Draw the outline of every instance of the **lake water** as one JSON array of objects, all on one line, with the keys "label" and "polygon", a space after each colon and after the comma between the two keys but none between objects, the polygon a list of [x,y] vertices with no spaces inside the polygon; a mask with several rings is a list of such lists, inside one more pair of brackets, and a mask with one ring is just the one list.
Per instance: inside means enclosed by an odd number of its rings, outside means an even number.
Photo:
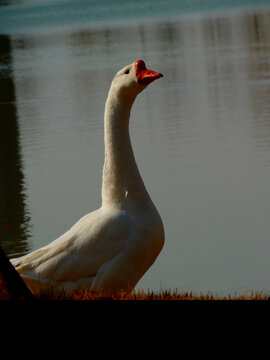
[{"label": "lake water", "polygon": [[0,12],[0,244],[9,257],[23,254],[47,244],[67,230],[83,215],[98,208],[101,202],[101,181],[104,151],[103,136],[103,121],[104,105],[111,80],[120,68],[138,59],[144,59],[147,66],[164,74],[163,78],[150,85],[137,99],[133,107],[130,128],[135,156],[147,188],[163,219],[166,235],[165,245],[158,259],[140,281],[136,288],[155,291],[171,289],[182,291],[211,292],[225,295],[253,290],[269,290],[270,286],[270,11],[266,1],[183,1],[180,8],[178,1],[105,1],[101,4],[97,1],[59,1],[29,1],[6,1]]}]

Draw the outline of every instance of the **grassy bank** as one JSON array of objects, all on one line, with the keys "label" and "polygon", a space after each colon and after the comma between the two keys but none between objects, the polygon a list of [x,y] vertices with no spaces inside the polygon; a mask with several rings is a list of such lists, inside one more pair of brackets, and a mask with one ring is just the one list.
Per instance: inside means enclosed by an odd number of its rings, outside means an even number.
[{"label": "grassy bank", "polygon": [[36,296],[37,299],[44,300],[126,300],[148,300],[152,301],[155,300],[159,301],[172,300],[180,301],[187,300],[204,300],[208,301],[210,300],[214,301],[219,300],[264,300],[262,301],[270,300],[270,295],[266,293],[262,292],[257,292],[246,294],[239,294],[224,296],[215,295],[210,293],[204,294],[196,294],[192,292],[184,292],[166,291],[162,291],[158,293],[150,292],[139,291],[131,293],[121,292],[92,292],[80,291],[67,294],[68,293],[61,293],[50,290],[42,293]]},{"label": "grassy bank", "polygon": [[[270,300],[270,292],[261,291],[251,292],[240,294],[235,293],[234,295],[222,296],[217,294],[207,293],[183,292],[169,290],[157,292],[147,291],[135,291],[131,293],[123,291],[115,292],[110,291],[108,292],[89,292],[85,290],[74,291],[69,293],[51,288],[51,289],[42,291],[41,293],[34,293],[33,300],[83,300],[87,301],[92,300],[122,300],[126,301],[131,300],[159,301],[176,300],[176,301],[191,300],[213,301],[220,300],[264,300],[262,301]],[[22,293],[15,294],[14,291],[10,292],[0,275],[0,300],[22,300],[33,299],[28,297],[27,297]]]}]

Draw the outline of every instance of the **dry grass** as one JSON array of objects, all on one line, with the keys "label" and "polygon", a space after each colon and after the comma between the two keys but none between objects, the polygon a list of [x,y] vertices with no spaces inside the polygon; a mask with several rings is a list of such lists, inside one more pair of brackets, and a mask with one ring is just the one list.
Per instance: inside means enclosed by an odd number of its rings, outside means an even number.
[{"label": "dry grass", "polygon": [[263,300],[265,301],[270,299],[270,297],[267,293],[261,292],[252,292],[248,294],[236,294],[232,296],[224,296],[214,295],[210,293],[206,294],[197,294],[190,292],[166,291],[162,291],[158,293],[150,292],[138,291],[130,293],[124,291],[116,292],[91,292],[91,293],[82,290],[77,292],[67,293],[62,292],[58,292],[53,289],[36,295],[36,298],[40,300],[110,300],[122,300],[126,301],[129,300],[158,301],[177,300],[175,301],[184,300],[201,300],[205,301],[214,300],[222,300],[226,301],[231,300]]},{"label": "dry grass", "polygon": [[[165,301],[170,300],[183,301],[187,300],[196,301],[200,300],[204,301],[229,300],[270,300],[270,294],[264,291],[256,292],[249,291],[248,293],[223,296],[215,295],[211,293],[201,294],[197,294],[193,292],[180,292],[172,290],[162,291],[156,293],[151,291],[146,292],[142,290],[131,292],[123,291],[115,292],[111,291],[105,292],[90,292],[86,290],[81,290],[68,293],[51,288],[51,289],[41,291],[43,292],[33,294],[35,300],[65,300],[70,301],[109,300],[117,300],[132,301],[136,300],[149,301]],[[10,294],[0,274],[0,300],[10,300],[15,299],[20,300],[24,300],[24,296],[18,297],[19,296],[14,297],[14,294]]]}]

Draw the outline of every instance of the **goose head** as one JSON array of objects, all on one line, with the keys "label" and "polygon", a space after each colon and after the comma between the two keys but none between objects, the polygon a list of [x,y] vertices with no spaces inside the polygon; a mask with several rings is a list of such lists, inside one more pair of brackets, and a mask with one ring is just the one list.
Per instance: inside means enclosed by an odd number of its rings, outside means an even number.
[{"label": "goose head", "polygon": [[134,101],[137,95],[147,87],[150,83],[164,76],[162,74],[152,70],[146,68],[145,62],[142,60],[138,60],[131,64],[126,66],[119,71],[117,73],[112,81],[111,88],[119,99],[128,100]]}]

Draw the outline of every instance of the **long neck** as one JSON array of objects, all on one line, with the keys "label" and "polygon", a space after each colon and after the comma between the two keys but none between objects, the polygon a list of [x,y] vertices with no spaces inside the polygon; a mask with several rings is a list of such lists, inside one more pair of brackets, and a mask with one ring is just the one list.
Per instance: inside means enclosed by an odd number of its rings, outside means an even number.
[{"label": "long neck", "polygon": [[123,105],[111,89],[106,102],[104,119],[105,137],[105,158],[103,170],[102,197],[102,206],[119,208],[124,209],[130,207],[139,207],[143,206],[151,200],[146,190],[138,169],[134,156],[130,140],[129,131],[129,121],[131,108],[134,100],[126,101]]}]

